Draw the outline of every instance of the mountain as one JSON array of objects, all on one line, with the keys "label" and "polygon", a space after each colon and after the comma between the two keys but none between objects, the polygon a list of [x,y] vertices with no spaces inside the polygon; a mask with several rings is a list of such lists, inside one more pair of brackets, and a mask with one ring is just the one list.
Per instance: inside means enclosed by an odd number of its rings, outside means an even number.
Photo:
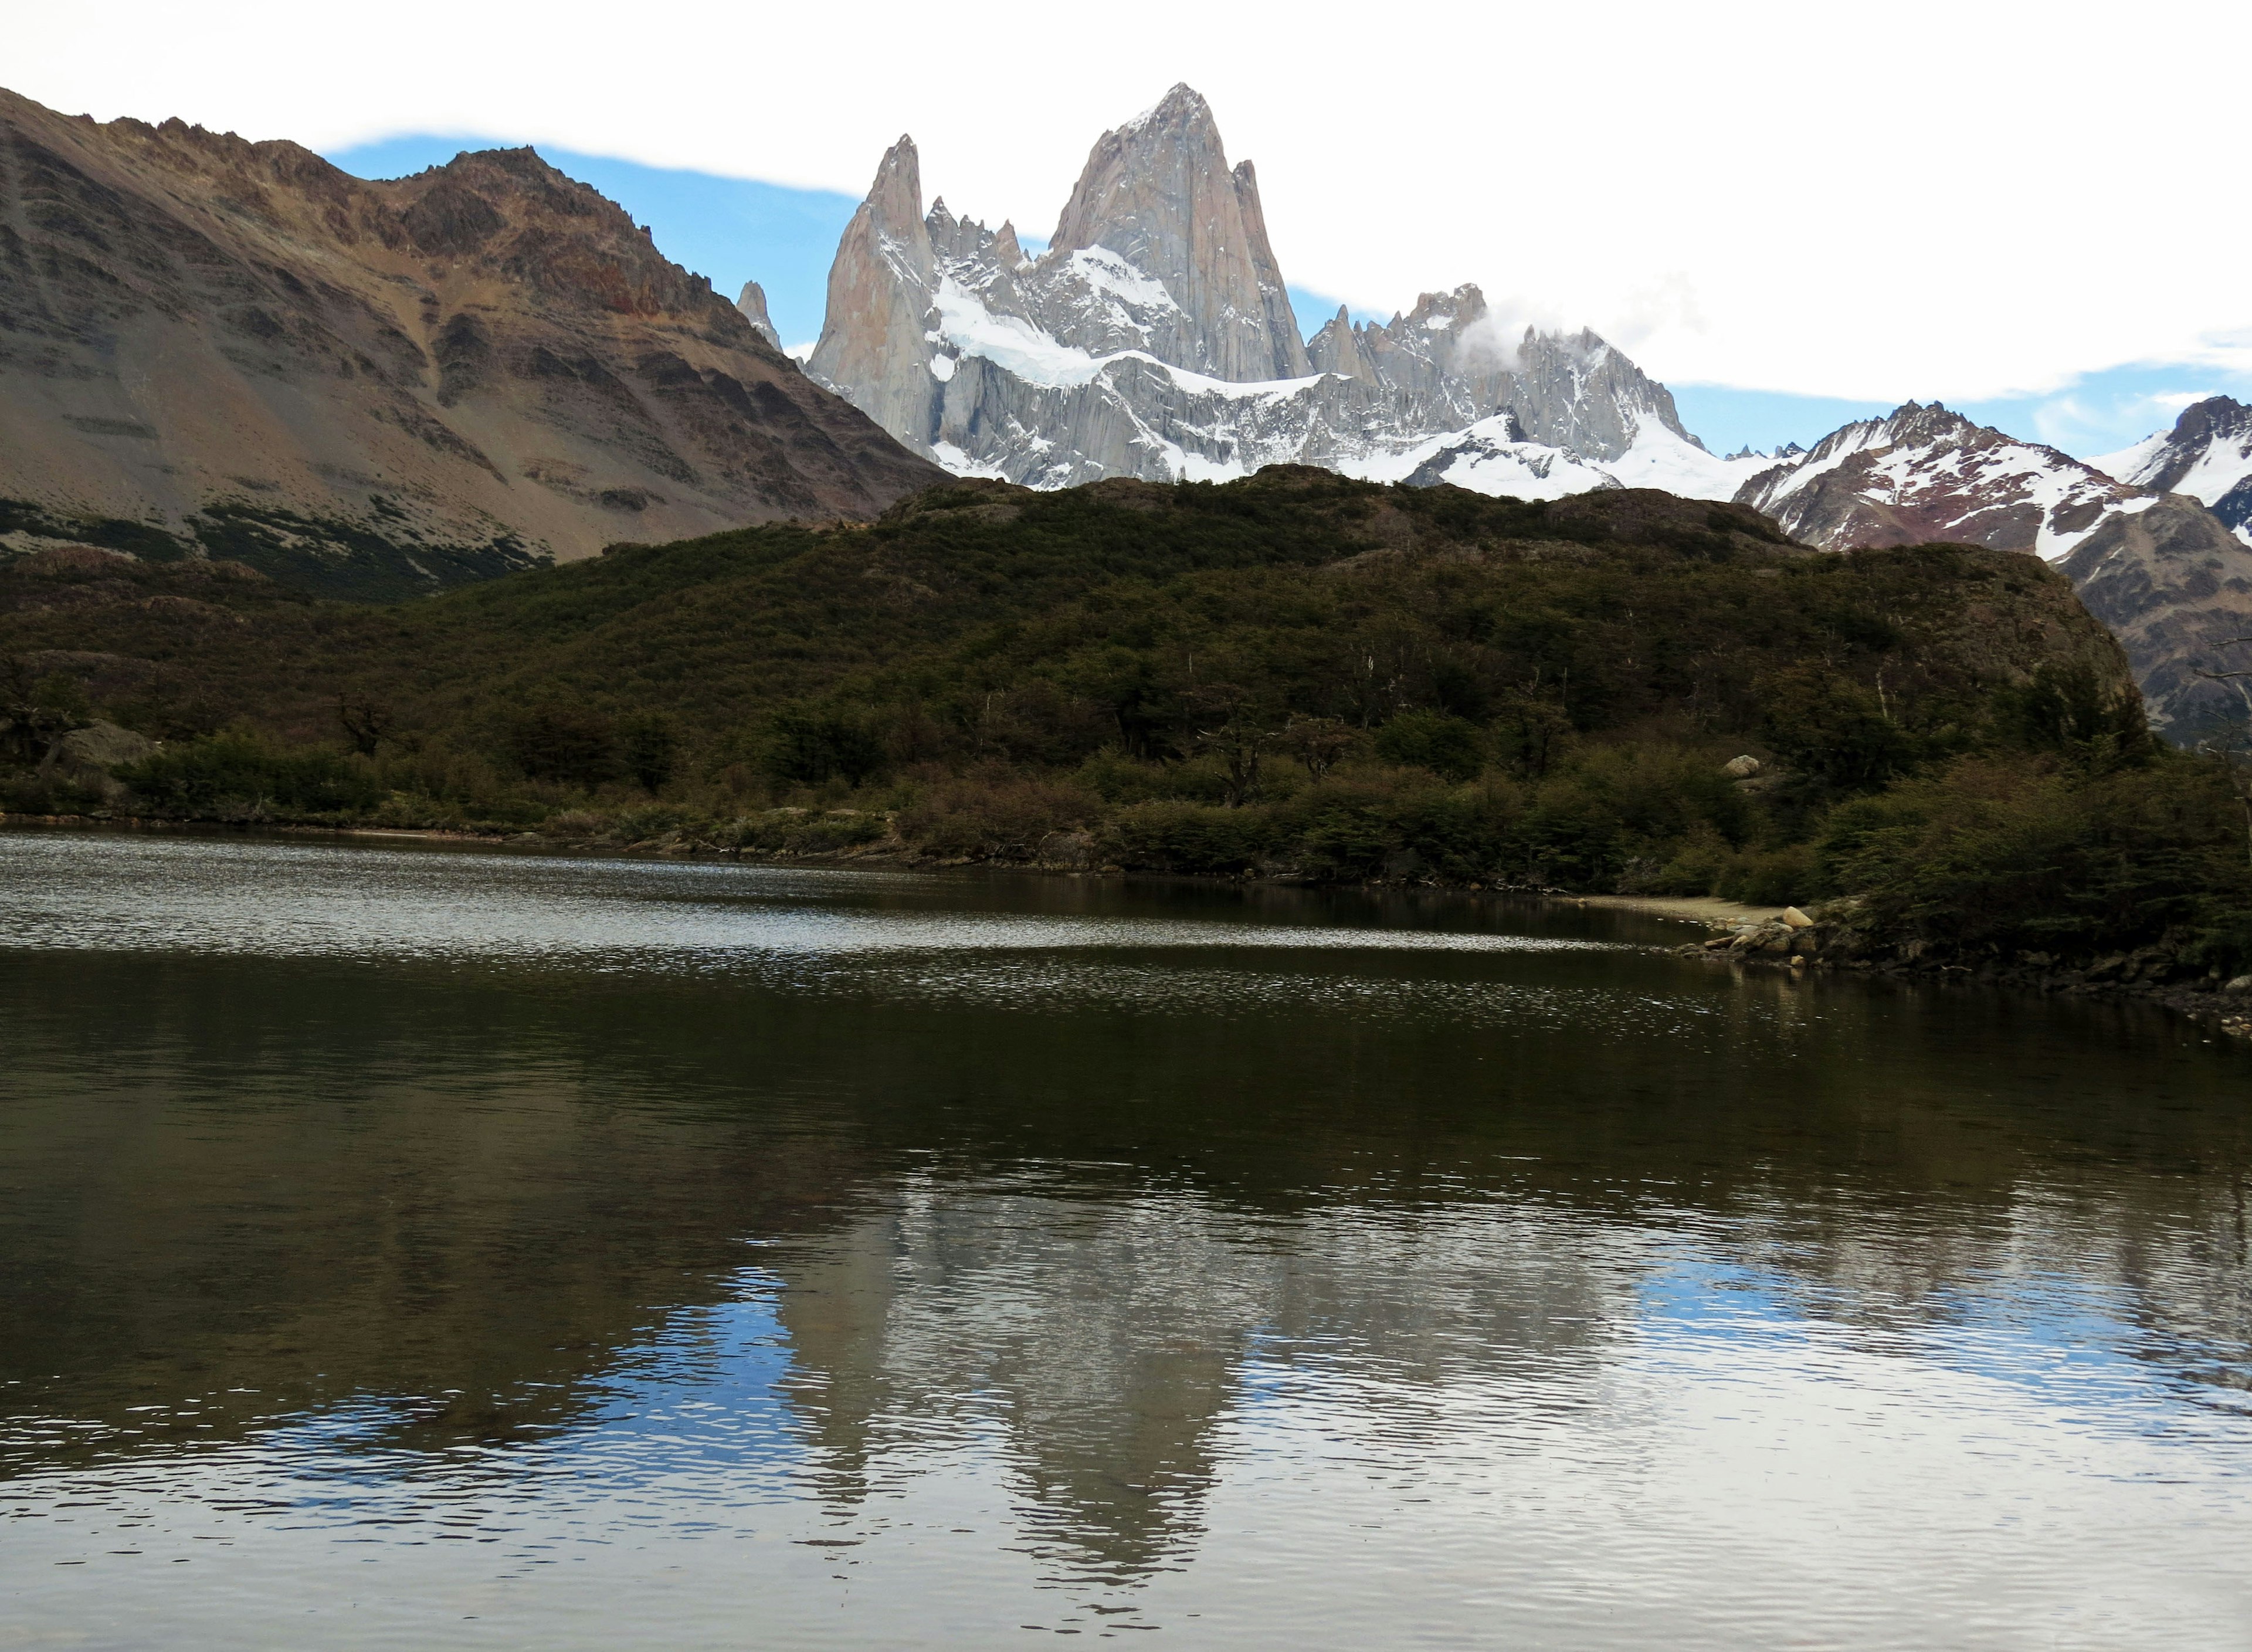
[{"label": "mountain", "polygon": [[90,541],[151,557],[222,554],[317,590],[391,597],[539,560],[587,556],[612,541],[663,539],[779,517],[868,517],[939,474],[801,372],[746,314],[663,256],[620,208],[525,149],[474,152],[407,179],[366,183],[290,142],[255,142],[184,124],[70,118],[0,91],[0,531],[18,550],[53,539]]},{"label": "mountain", "polygon": [[[868,196],[843,237],[830,281],[828,316],[808,367],[903,442],[958,472],[1053,489],[1113,475],[1220,481],[1276,463],[1311,463],[1375,481],[1439,475],[1481,490],[1524,492],[1526,476],[1545,488],[1655,486],[1725,498],[1757,465],[1713,457],[1681,425],[1669,392],[1594,333],[1506,335],[1474,285],[1423,297],[1388,323],[1353,323],[1344,311],[1303,343],[1248,161],[1231,167],[1209,106],[1187,86],[1175,86],[1154,108],[1097,140],[1044,253],[1028,259],[1011,223],[995,231],[923,199],[916,147],[904,135],[884,156]],[[1498,462],[1497,445],[1525,451]]]},{"label": "mountain", "polygon": [[2087,536],[2110,510],[2146,509],[2157,497],[2050,447],[2019,441],[1943,407],[1908,402],[1882,419],[1852,422],[1818,442],[1812,449],[1773,465],[1744,482],[1735,498],[1776,518],[1794,537],[1829,548],[1957,540],[2060,559]]},{"label": "mountain", "polygon": [[2093,461],[2095,466],[2130,484],[2192,496],[2205,503],[2221,522],[2249,543],[2252,543],[2252,409],[2227,396],[2214,396],[2184,409],[2172,431],[2157,433],[2129,448]]},{"label": "mountain", "polygon": [[2252,682],[2201,677],[2198,672],[2252,668],[2252,646],[2228,646],[2252,635],[2252,550],[2193,496],[2172,492],[2137,512],[2114,511],[2058,565],[2073,581],[2084,605],[2120,638],[2155,723],[2177,739],[2190,739],[2252,715]]},{"label": "mountain", "polygon": [[2187,424],[2191,434],[2170,450],[2159,437],[2138,446],[2132,482],[2047,446],[2022,441],[1943,407],[1908,403],[1883,419],[1854,422],[1746,482],[1735,498],[1772,517],[1797,538],[1831,550],[1952,540],[2035,554],[2060,565],[2090,609],[2120,636],[2155,722],[2179,738],[2200,732],[2217,716],[2244,709],[2243,695],[2195,674],[2220,664],[2218,645],[2229,637],[2252,635],[2252,552],[2197,497],[2167,489],[2186,478],[2221,472],[2228,442],[2223,410]]}]

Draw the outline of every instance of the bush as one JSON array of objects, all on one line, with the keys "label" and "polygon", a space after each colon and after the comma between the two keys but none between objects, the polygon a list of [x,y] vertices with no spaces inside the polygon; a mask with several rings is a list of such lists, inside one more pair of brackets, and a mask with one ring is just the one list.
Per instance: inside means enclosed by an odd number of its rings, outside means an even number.
[{"label": "bush", "polygon": [[1737,853],[1721,869],[1711,892],[1722,898],[1757,906],[1804,906],[1833,892],[1825,885],[1811,845],[1794,845],[1767,851],[1748,850]]},{"label": "bush", "polygon": [[678,725],[671,715],[660,712],[641,712],[625,718],[619,725],[621,753],[626,772],[653,796],[673,779],[680,740]]},{"label": "bush", "polygon": [[142,802],[159,812],[191,817],[249,821],[269,818],[299,818],[369,811],[381,802],[385,792],[370,767],[327,751],[278,748],[254,733],[231,731],[169,747],[117,772]]},{"label": "bush", "polygon": [[530,779],[589,788],[617,777],[621,770],[616,727],[610,718],[580,703],[547,699],[522,708],[504,718],[504,743],[511,757]]},{"label": "bush", "polygon": [[1269,811],[1185,802],[1157,802],[1128,807],[1115,812],[1101,834],[1104,857],[1130,868],[1200,874],[1233,875],[1258,865],[1272,849],[1275,835]]},{"label": "bush", "polygon": [[899,816],[901,837],[922,850],[940,856],[1030,859],[1047,836],[1085,823],[1097,810],[1096,800],[1075,788],[1016,776],[1004,771],[941,783]]},{"label": "bush", "polygon": [[1464,781],[1475,777],[1485,764],[1485,743],[1477,725],[1462,718],[1437,711],[1418,710],[1402,712],[1380,726],[1374,738],[1375,750],[1385,760],[1403,766],[1422,767],[1449,780]]},{"label": "bush", "polygon": [[713,834],[719,846],[740,850],[747,849],[763,852],[803,854],[837,851],[882,839],[890,829],[885,816],[869,812],[844,809],[821,812],[798,808],[784,808],[736,818]]},{"label": "bush", "polygon": [[1962,760],[1942,774],[1843,806],[1831,816],[1817,846],[1823,866],[1837,886],[1864,896],[1872,919],[1950,949],[2025,947],[2077,954],[2130,948],[2173,933],[2193,936],[2214,960],[2242,961],[2243,914],[2252,903],[2244,821],[2226,772],[2215,762],[2170,755],[2157,762],[2086,780],[2074,770],[2026,758]]},{"label": "bush", "polygon": [[788,783],[818,785],[838,778],[857,786],[884,768],[886,758],[885,739],[865,717],[843,711],[792,708],[777,712],[769,722],[761,765],[771,777]]}]

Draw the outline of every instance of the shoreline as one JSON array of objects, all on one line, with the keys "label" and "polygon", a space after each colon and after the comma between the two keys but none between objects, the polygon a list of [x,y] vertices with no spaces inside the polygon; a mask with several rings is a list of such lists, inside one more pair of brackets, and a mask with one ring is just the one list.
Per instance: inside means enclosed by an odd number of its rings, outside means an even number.
[{"label": "shoreline", "polygon": [[1609,895],[1571,895],[1549,898],[1593,909],[1630,912],[1669,920],[1705,924],[1762,923],[1779,918],[1787,908],[1781,906],[1754,906],[1715,897],[1672,897]]},{"label": "shoreline", "polygon": [[[534,833],[490,833],[449,829],[178,821],[156,818],[0,814],[0,826],[257,834],[282,836],[408,840],[659,859],[711,858],[754,864],[820,864],[938,871],[977,867],[1045,875],[1237,884],[1262,881],[1320,887],[1300,878],[1219,878],[1190,873],[1136,871],[1116,866],[930,856],[891,841],[833,850],[759,851],[657,841],[623,844]],[[1707,951],[1693,946],[1656,947],[1688,963],[1762,968],[1791,975],[1847,974],[1916,982],[1997,987],[2040,996],[2145,1003],[2165,1008],[2236,1038],[2252,1043],[2252,995],[2193,985],[2092,980],[2083,969],[1998,964],[1970,965],[1881,959],[1797,958],[1727,950]],[[1714,929],[1774,922],[1785,908],[1752,906],[1720,898],[1585,894],[1533,886],[1367,881],[1327,886],[1368,891],[1396,889],[1537,900],[1547,906],[1619,913]]]}]

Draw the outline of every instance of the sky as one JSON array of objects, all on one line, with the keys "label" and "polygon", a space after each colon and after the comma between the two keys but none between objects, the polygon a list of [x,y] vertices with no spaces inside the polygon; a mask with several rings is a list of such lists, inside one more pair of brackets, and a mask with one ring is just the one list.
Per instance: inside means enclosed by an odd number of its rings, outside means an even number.
[{"label": "sky", "polygon": [[1185,79],[1212,101],[1232,158],[1256,161],[1272,240],[1295,288],[1384,317],[1425,291],[1475,280],[1505,314],[1547,325],[1592,325],[1673,388],[1687,423],[1717,448],[1813,439],[1846,417],[1934,398],[2079,453],[2123,446],[2203,392],[2252,393],[2252,217],[2235,210],[2240,66],[2252,44],[2252,7],[2157,0],[2136,7],[1888,0],[1887,4],[1428,4],[1389,20],[1359,8],[1142,2],[1129,10],[990,1],[961,14],[873,1],[850,8],[679,0],[645,19],[572,0],[535,7],[456,0],[432,26],[384,28],[357,10],[215,0],[191,7],[115,0],[101,7],[46,6],[11,17],[0,83],[67,113],[184,118],[254,138],[292,137],[357,170],[404,170],[465,145],[529,142],[634,210],[669,253],[731,293],[749,275],[767,285],[788,343],[812,331],[834,229],[902,130],[918,140],[926,188],[970,216],[1046,233],[1095,138]]}]

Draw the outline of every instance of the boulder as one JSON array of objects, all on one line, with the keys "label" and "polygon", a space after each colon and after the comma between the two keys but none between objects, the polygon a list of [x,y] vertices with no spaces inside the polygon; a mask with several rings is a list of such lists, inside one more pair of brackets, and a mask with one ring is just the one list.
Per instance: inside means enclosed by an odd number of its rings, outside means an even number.
[{"label": "boulder", "polygon": [[1796,906],[1787,906],[1781,915],[1780,922],[1792,929],[1802,929],[1814,927],[1815,920]]},{"label": "boulder", "polygon": [[156,752],[156,742],[114,723],[99,720],[60,736],[50,747],[38,771],[40,781],[71,785],[99,795],[105,804],[114,807],[126,801],[129,791],[113,772],[116,767],[142,760]]},{"label": "boulder", "polygon": [[1760,760],[1748,754],[1738,756],[1723,766],[1721,772],[1733,778],[1744,779],[1759,774],[1763,766]]}]

